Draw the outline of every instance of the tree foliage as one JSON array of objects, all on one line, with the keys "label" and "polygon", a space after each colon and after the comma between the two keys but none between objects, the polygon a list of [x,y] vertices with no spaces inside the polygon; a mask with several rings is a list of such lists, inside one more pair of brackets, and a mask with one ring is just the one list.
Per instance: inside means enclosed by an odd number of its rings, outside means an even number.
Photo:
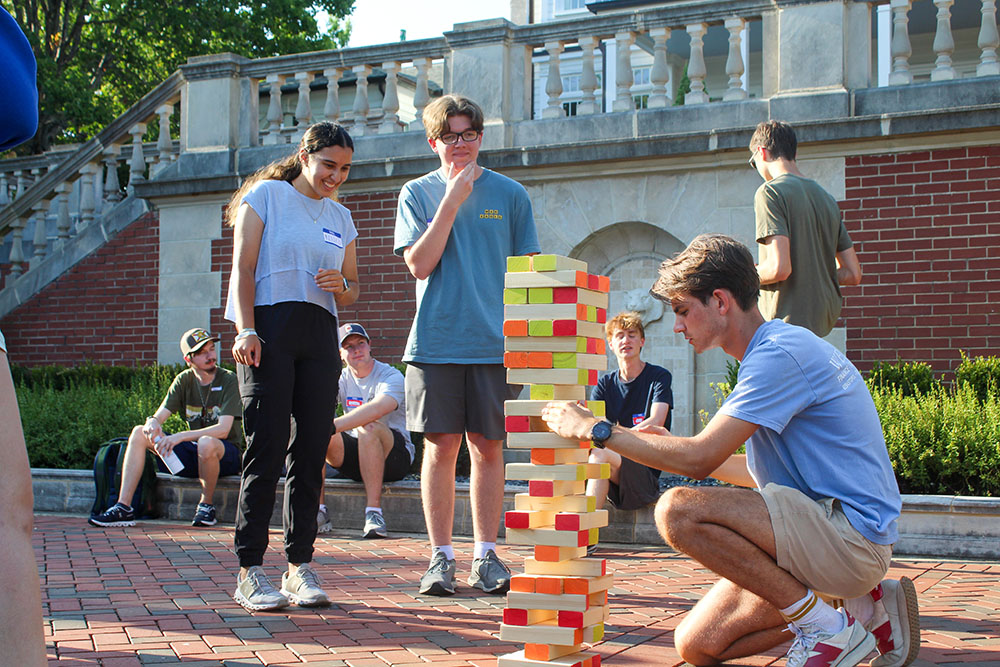
[{"label": "tree foliage", "polygon": [[[228,52],[254,58],[335,48],[347,43],[351,24],[343,19],[353,10],[353,0],[277,0],[261,3],[242,3],[229,0],[0,0],[0,4],[12,14],[30,40],[37,60],[40,113],[38,134],[19,150],[24,153],[40,153],[52,144],[86,141],[192,56]],[[328,14],[329,24],[322,29],[316,17],[320,11]]]}]

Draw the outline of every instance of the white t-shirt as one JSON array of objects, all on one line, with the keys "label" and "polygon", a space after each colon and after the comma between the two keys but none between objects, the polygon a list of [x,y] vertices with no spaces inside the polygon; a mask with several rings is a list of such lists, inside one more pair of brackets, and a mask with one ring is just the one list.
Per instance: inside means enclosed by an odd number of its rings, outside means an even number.
[{"label": "white t-shirt", "polygon": [[[406,426],[404,377],[400,371],[385,363],[375,360],[372,371],[364,378],[356,378],[346,364],[339,379],[340,401],[345,413],[373,400],[380,395],[388,395],[397,401],[397,408],[377,420],[389,428],[400,433],[404,438],[412,463],[415,453],[415,449]],[[356,428],[348,431],[352,436],[357,437]]]},{"label": "white t-shirt", "polygon": [[2,332],[0,332],[0,351],[6,352],[6,349],[5,340],[3,336]]},{"label": "white t-shirt", "polygon": [[[315,284],[314,277],[320,269],[342,269],[345,247],[358,237],[349,209],[327,198],[316,200],[302,195],[287,181],[265,180],[258,183],[242,199],[263,219],[264,227],[256,265],[254,305],[271,305],[284,302],[309,302],[324,308],[336,317],[337,310],[334,294],[322,290]],[[226,320],[235,321],[236,296],[231,281],[225,313]]]}]

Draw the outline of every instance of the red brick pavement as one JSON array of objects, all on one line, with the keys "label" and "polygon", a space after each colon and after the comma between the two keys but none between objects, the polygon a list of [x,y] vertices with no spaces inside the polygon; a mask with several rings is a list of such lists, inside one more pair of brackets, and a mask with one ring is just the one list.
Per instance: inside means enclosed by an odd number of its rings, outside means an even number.
[{"label": "red brick pavement", "polygon": [[[426,545],[421,535],[369,542],[342,533],[317,540],[316,565],[335,604],[319,611],[292,607],[280,613],[250,615],[230,598],[235,582],[231,526],[203,530],[172,522],[146,522],[133,529],[94,529],[80,517],[36,516],[35,547],[41,570],[49,664],[118,667],[176,663],[212,666],[287,665],[381,667],[386,665],[495,666],[495,657],[516,647],[497,638],[504,597],[478,595],[461,581],[468,567],[471,544],[459,542],[460,589],[452,598],[425,598],[414,595],[417,582],[427,564]],[[605,547],[603,551],[617,580],[611,594],[612,614],[604,641],[596,647],[606,663],[616,665],[682,665],[671,643],[673,628],[713,580],[709,574],[666,548]],[[924,632],[921,654],[913,666],[944,665],[979,667],[1000,665],[1000,564],[994,562],[912,559],[895,560],[891,574],[911,576],[920,595]],[[498,550],[516,572],[527,552],[527,548],[501,546]],[[271,549],[264,565],[276,579],[283,565],[280,551]],[[742,665],[782,664],[780,650],[768,655],[738,662]],[[272,545],[280,542],[280,533],[272,532]]]}]

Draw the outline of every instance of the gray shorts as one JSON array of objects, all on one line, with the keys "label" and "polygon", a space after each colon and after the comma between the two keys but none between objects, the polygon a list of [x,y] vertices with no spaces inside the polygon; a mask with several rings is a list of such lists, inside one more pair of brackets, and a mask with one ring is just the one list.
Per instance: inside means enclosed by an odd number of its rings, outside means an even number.
[{"label": "gray shorts", "polygon": [[505,436],[503,401],[515,399],[521,390],[521,385],[507,385],[506,370],[501,364],[439,364],[409,363],[405,375],[406,411],[407,429],[414,432],[427,433],[478,433],[490,440],[502,440]]}]

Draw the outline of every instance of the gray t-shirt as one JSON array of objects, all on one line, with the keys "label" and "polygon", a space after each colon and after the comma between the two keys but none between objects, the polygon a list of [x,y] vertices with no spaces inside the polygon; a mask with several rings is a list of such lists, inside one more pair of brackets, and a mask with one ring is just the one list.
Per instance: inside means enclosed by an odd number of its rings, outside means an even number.
[{"label": "gray t-shirt", "polygon": [[[329,199],[316,200],[301,194],[289,182],[280,180],[263,180],[256,184],[242,199],[262,218],[264,226],[255,274],[255,305],[271,305],[284,302],[307,302],[320,306],[336,316],[337,310],[334,295],[317,287],[314,278],[319,269],[342,269],[345,247],[358,236],[349,209]],[[225,314],[226,320],[235,321],[236,296],[230,283]]]},{"label": "gray t-shirt", "polygon": [[[460,207],[439,263],[427,279],[416,281],[416,312],[402,361],[423,363],[492,364],[503,363],[502,299],[507,256],[540,252],[530,200],[523,186],[500,174],[486,169],[474,183],[473,191]],[[399,197],[393,250],[399,256],[422,236],[445,194],[446,180],[439,169],[404,185]]]},{"label": "gray t-shirt", "polygon": [[[355,377],[349,367],[345,366],[339,380],[340,401],[345,413],[373,400],[379,395],[388,395],[397,402],[397,408],[377,420],[394,431],[398,431],[404,437],[411,464],[416,453],[406,426],[404,377],[400,371],[385,363],[375,360],[372,371],[364,378]],[[347,432],[357,438],[356,428]]]}]

